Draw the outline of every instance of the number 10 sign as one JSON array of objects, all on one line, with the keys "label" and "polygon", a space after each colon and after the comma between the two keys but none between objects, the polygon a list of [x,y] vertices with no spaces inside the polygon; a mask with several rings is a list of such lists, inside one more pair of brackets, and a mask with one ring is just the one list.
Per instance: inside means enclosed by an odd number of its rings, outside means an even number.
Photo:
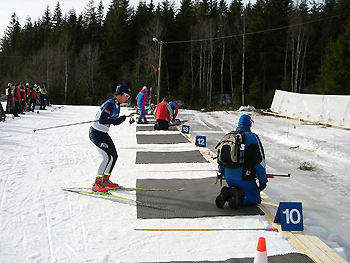
[{"label": "number 10 sign", "polygon": [[301,202],[280,202],[279,205],[274,221],[274,223],[281,223],[281,227],[282,231],[303,231],[303,223],[302,206]]}]

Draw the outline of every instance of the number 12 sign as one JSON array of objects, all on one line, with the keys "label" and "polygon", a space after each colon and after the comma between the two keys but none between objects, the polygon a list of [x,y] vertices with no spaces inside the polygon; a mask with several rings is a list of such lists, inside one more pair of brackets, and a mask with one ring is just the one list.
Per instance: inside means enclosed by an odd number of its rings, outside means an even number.
[{"label": "number 12 sign", "polygon": [[199,147],[206,147],[206,136],[196,136],[196,138],[195,145]]},{"label": "number 12 sign", "polygon": [[300,202],[280,202],[279,205],[274,221],[274,223],[281,223],[281,227],[282,231],[303,231],[303,222],[302,207],[302,203]]}]

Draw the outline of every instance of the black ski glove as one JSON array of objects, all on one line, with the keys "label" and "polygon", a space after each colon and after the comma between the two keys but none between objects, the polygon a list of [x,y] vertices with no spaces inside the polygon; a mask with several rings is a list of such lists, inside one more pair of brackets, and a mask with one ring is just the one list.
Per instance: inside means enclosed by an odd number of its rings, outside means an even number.
[{"label": "black ski glove", "polygon": [[121,116],[117,119],[113,120],[113,125],[118,125],[125,121],[126,120],[126,116]]},{"label": "black ski glove", "polygon": [[220,172],[218,172],[217,175],[217,179],[219,180],[223,180],[224,178],[224,174]]},{"label": "black ski glove", "polygon": [[267,184],[265,182],[264,184],[260,184],[259,189],[261,191],[262,191],[266,188]]}]

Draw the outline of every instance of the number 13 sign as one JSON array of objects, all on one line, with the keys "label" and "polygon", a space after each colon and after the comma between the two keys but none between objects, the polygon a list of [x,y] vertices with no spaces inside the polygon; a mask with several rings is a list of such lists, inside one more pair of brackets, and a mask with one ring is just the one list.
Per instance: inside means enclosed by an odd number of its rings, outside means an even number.
[{"label": "number 13 sign", "polygon": [[301,202],[280,202],[279,205],[274,221],[274,223],[281,223],[281,227],[282,231],[303,231],[303,223],[302,206]]}]

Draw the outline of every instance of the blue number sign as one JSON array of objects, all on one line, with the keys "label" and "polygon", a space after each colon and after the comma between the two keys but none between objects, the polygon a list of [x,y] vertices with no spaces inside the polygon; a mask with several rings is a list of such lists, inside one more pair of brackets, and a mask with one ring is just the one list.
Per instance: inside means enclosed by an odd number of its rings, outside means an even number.
[{"label": "blue number sign", "polygon": [[302,207],[302,203],[300,202],[280,202],[279,205],[274,221],[274,223],[281,223],[282,232],[283,231],[303,231],[303,222]]},{"label": "blue number sign", "polygon": [[195,145],[199,147],[206,147],[206,136],[196,136],[196,138]]},{"label": "blue number sign", "polygon": [[186,125],[182,125],[182,133],[187,134],[189,134],[190,130],[190,126]]}]

